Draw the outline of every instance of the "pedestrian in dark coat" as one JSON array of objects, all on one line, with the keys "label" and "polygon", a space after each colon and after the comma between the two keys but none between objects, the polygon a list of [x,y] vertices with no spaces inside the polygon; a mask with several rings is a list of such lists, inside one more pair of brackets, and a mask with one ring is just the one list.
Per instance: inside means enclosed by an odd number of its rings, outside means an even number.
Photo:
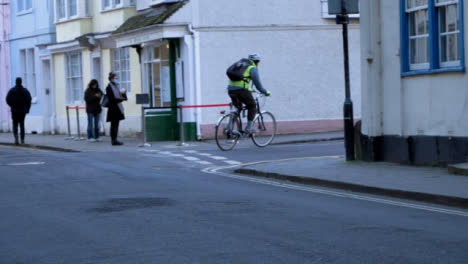
[{"label": "pedestrian in dark coat", "polygon": [[24,123],[26,114],[28,114],[30,110],[32,98],[28,90],[22,86],[22,79],[18,77],[16,80],[16,86],[10,89],[7,95],[6,100],[11,109],[13,125],[13,132],[15,140],[15,144],[17,145],[19,144],[18,137],[18,125],[20,126],[21,134],[21,144],[25,144],[25,128]]},{"label": "pedestrian in dark coat", "polygon": [[99,136],[99,125],[100,115],[102,111],[100,102],[103,95],[103,92],[100,90],[99,85],[97,80],[93,79],[89,83],[85,93],[84,99],[86,103],[86,108],[88,120],[88,127],[87,131],[88,141],[93,142],[100,141]]},{"label": "pedestrian in dark coat", "polygon": [[107,116],[107,122],[111,122],[110,132],[112,145],[123,145],[123,143],[117,140],[119,125],[120,121],[125,119],[124,110],[124,106],[123,108],[122,102],[127,100],[126,89],[121,89],[117,81],[118,77],[114,72],[110,72],[108,78],[110,82],[106,88],[106,95],[108,98],[109,102]]}]

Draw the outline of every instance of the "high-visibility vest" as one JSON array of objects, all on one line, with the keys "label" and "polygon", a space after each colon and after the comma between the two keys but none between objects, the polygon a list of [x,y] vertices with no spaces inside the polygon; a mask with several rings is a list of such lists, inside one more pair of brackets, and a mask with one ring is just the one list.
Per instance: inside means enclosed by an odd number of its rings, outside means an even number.
[{"label": "high-visibility vest", "polygon": [[245,71],[243,75],[244,76],[244,80],[238,81],[229,81],[229,85],[246,89],[251,92],[253,91],[251,87],[250,86],[251,78],[250,71],[252,68],[256,68],[255,62],[251,61],[252,63]]}]

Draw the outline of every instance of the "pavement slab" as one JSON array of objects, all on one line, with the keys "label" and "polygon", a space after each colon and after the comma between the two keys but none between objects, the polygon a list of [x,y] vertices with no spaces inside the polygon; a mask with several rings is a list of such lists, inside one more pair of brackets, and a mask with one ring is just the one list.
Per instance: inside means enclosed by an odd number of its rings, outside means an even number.
[{"label": "pavement slab", "polygon": [[343,157],[320,157],[318,158],[308,158],[262,163],[245,166],[235,170],[236,173],[273,178],[354,191],[429,202],[458,207],[468,208],[468,177],[452,176],[446,169],[433,167],[423,167],[409,166],[387,163],[346,162]]}]

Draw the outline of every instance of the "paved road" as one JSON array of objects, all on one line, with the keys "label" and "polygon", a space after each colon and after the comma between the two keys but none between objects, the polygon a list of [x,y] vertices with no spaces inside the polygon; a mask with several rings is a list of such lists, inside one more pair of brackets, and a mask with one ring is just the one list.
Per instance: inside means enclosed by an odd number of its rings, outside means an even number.
[{"label": "paved road", "polygon": [[233,151],[224,154],[208,144],[181,149],[167,147],[152,151],[67,153],[22,150],[0,147],[0,263],[251,263],[465,263],[468,258],[468,216],[397,206],[297,189],[285,188],[201,172],[204,168],[267,160],[309,156],[342,155],[342,142],[326,142],[313,144],[285,145],[259,149],[246,143]]}]

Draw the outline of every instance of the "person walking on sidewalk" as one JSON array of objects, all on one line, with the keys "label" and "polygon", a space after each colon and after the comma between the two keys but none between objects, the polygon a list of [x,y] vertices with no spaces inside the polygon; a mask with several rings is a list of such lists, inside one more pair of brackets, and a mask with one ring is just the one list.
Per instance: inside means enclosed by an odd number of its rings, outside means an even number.
[{"label": "person walking on sidewalk", "polygon": [[86,103],[86,109],[88,121],[88,125],[87,132],[88,141],[93,142],[100,141],[99,136],[99,125],[100,115],[102,111],[100,102],[103,95],[103,92],[100,90],[98,82],[96,79],[90,81],[85,92],[84,99]]},{"label": "person walking on sidewalk", "polygon": [[19,144],[18,137],[18,125],[20,126],[21,144],[25,144],[25,125],[24,125],[26,114],[28,114],[30,110],[32,98],[28,90],[22,86],[22,80],[19,76],[16,80],[16,86],[10,89],[7,95],[6,100],[11,109],[13,125],[13,132],[15,140],[15,144],[17,145]]},{"label": "person walking on sidewalk", "polygon": [[111,124],[110,128],[111,140],[112,145],[123,145],[123,143],[117,140],[119,125],[120,121],[125,119],[124,112],[124,108],[122,102],[127,100],[126,89],[121,89],[117,81],[118,77],[114,72],[110,72],[108,78],[110,82],[106,88],[106,95],[108,98],[109,102],[107,116],[107,122],[110,122]]},{"label": "person walking on sidewalk", "polygon": [[256,103],[252,95],[253,90],[250,84],[252,81],[258,91],[267,96],[271,96],[271,92],[266,90],[261,83],[258,71],[258,67],[261,59],[259,55],[255,54],[250,54],[247,59],[243,59],[232,66],[228,69],[228,73],[231,69],[234,71],[242,71],[233,74],[242,76],[239,79],[233,78],[228,74],[230,78],[228,88],[228,93],[232,101],[232,103],[238,110],[242,109],[242,104],[245,104],[248,111],[248,122],[245,131],[249,134],[255,133],[255,129],[253,126],[253,121],[256,114]]}]

